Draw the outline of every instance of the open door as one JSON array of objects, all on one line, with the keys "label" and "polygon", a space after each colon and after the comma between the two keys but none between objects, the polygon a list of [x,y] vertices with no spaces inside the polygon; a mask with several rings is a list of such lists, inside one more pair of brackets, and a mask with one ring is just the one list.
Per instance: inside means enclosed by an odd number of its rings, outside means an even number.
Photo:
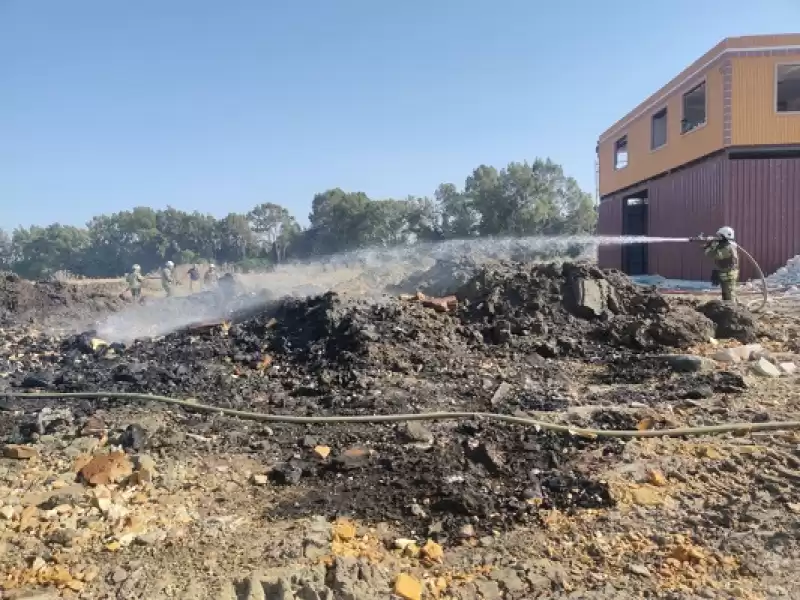
[{"label": "open door", "polygon": [[[649,235],[648,194],[646,189],[623,199],[622,236],[644,236]],[[628,275],[645,275],[649,273],[648,256],[648,244],[623,244],[622,249],[622,270]]]}]

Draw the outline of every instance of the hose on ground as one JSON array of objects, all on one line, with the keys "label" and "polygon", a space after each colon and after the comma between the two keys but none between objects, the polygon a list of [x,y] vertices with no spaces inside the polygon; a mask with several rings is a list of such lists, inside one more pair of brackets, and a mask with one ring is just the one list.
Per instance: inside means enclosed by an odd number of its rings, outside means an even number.
[{"label": "hose on ground", "polygon": [[800,421],[744,423],[732,423],[708,426],[665,429],[625,430],[607,430],[579,428],[522,417],[494,413],[474,412],[438,412],[402,414],[310,417],[272,414],[247,411],[200,404],[191,399],[182,400],[164,396],[147,394],[116,392],[59,392],[29,393],[11,392],[1,394],[7,397],[25,399],[113,399],[155,402],[181,407],[189,412],[220,414],[241,419],[264,422],[311,425],[357,423],[386,423],[416,421],[469,420],[490,420],[534,428],[538,431],[549,431],[589,438],[638,438],[694,436],[733,433],[745,434],[754,432],[800,430]]},{"label": "hose on ground", "polygon": [[753,308],[747,307],[754,312],[759,312],[764,309],[768,302],[768,295],[766,278],[760,266],[750,253],[741,246],[737,244],[737,248],[747,257],[760,276],[762,284],[762,290],[763,296],[761,304],[757,307]]}]

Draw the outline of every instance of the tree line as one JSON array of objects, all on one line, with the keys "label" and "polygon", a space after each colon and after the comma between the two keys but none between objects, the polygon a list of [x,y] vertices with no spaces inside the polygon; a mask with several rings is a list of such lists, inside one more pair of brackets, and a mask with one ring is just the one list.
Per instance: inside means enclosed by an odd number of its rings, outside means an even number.
[{"label": "tree line", "polygon": [[462,189],[451,183],[440,184],[433,197],[407,197],[403,199],[372,199],[362,192],[347,192],[338,188],[319,193],[313,199],[307,227],[302,227],[286,208],[276,203],[261,203],[246,214],[231,213],[222,218],[170,208],[158,210],[142,206],[112,214],[96,216],[83,227],[55,223],[48,226],[19,227],[10,234],[0,230],[0,268],[33,279],[49,277],[61,270],[88,277],[115,277],[129,271],[136,262],[147,273],[170,259],[177,264],[208,262],[239,265],[242,269],[264,268],[277,263],[373,247],[387,247],[418,242],[493,236],[520,236],[582,233],[594,231],[596,212],[591,195],[581,190],[575,179],[566,176],[561,166],[547,158],[530,162],[514,162],[502,169],[481,165],[467,177]]}]

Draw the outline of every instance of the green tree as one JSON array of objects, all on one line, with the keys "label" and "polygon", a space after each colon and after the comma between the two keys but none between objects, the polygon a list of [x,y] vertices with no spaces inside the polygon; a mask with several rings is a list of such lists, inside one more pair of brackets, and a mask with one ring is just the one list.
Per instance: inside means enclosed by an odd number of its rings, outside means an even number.
[{"label": "green tree", "polygon": [[12,242],[17,258],[14,263],[14,270],[24,277],[33,279],[50,276],[61,270],[79,273],[84,271],[86,260],[85,253],[90,243],[88,232],[82,228],[55,223],[46,227],[19,228],[13,233]]},{"label": "green tree", "polygon": [[12,270],[14,265],[13,245],[11,236],[4,230],[0,229],[0,271],[5,271]]},{"label": "green tree", "polygon": [[480,214],[475,208],[471,198],[458,191],[455,185],[450,182],[439,186],[436,191],[435,195],[441,222],[441,232],[444,237],[454,239],[468,238],[477,234],[480,221]]},{"label": "green tree", "polygon": [[285,207],[272,203],[262,203],[251,210],[247,216],[250,227],[263,248],[268,248],[274,262],[282,262],[286,259],[288,250],[302,230],[296,220]]}]

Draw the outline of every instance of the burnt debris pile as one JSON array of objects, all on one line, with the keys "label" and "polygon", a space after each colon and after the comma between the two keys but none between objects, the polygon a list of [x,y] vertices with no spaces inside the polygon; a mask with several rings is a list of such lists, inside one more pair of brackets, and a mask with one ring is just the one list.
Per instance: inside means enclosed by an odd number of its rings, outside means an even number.
[{"label": "burnt debris pile", "polygon": [[[688,346],[714,335],[715,322],[687,303],[675,306],[655,291],[634,286],[624,275],[578,264],[496,263],[480,267],[457,263],[449,280],[445,266],[419,280],[431,296],[391,297],[377,303],[349,299],[332,292],[310,297],[242,303],[229,320],[191,323],[163,337],[116,343],[91,332],[59,339],[31,332],[0,349],[0,394],[4,389],[69,391],[124,391],[196,398],[200,402],[225,407],[304,416],[389,414],[450,410],[507,412],[561,409],[569,404],[569,376],[559,363],[559,356],[625,367],[624,353]],[[208,434],[223,451],[252,453],[272,467],[272,483],[300,487],[280,513],[349,513],[376,520],[401,519],[442,538],[455,539],[473,527],[476,535],[535,518],[539,508],[603,507],[612,503],[606,486],[591,474],[602,470],[597,463],[614,460],[622,446],[619,441],[585,441],[490,423],[440,423],[397,425],[328,425],[304,431],[292,425],[248,426],[231,419],[199,417],[191,421],[199,434]],[[63,295],[27,297],[31,284],[5,279],[2,308],[20,316],[22,306],[47,308],[47,302],[81,303],[81,299],[54,286]],[[605,422],[601,413],[592,425],[603,427],[632,426],[626,422]],[[86,401],[78,406],[83,413],[101,405]],[[714,392],[721,382],[710,381],[703,384]],[[18,428],[13,434],[18,442],[27,435]],[[33,403],[19,403],[24,411],[32,411]]]},{"label": "burnt debris pile", "polygon": [[462,301],[461,316],[464,321],[482,325],[482,334],[487,343],[521,345],[531,345],[543,356],[602,354],[610,347],[624,347],[636,350],[656,350],[663,347],[684,347],[708,339],[713,333],[714,324],[706,317],[689,307],[673,307],[659,292],[636,286],[620,272],[604,271],[594,266],[565,263],[545,265],[524,265],[504,264],[482,270],[456,293]]}]

